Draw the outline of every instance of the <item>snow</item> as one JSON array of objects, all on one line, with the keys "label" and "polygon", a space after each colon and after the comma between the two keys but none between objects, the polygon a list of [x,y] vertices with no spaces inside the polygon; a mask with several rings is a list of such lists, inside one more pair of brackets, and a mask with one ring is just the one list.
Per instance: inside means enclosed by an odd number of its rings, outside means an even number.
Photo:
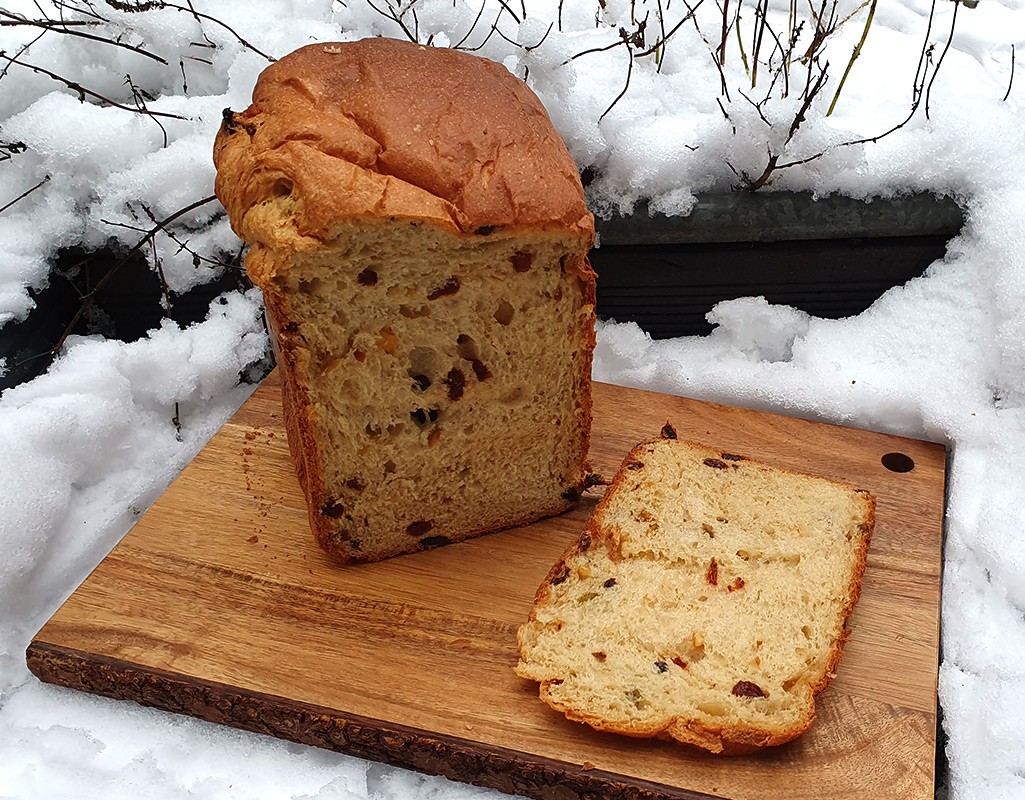
[{"label": "snow", "polygon": [[[812,160],[776,171],[769,189],[802,189],[864,198],[924,190],[955,196],[967,210],[966,227],[925,275],[891,290],[857,318],[827,321],[753,297],[726,302],[709,311],[716,329],[709,337],[654,341],[633,324],[602,323],[593,371],[596,379],[950,443],[952,449],[944,572],[940,688],[949,763],[945,789],[952,798],[1025,798],[1025,484],[1025,188],[1025,89],[1011,71],[1025,67],[1025,0],[980,0],[977,8],[924,0],[883,1],[830,117],[824,111],[864,27],[866,9],[849,0],[839,3],[839,16],[858,11],[829,41],[830,78],[801,126],[787,142],[807,72],[798,62],[789,96],[769,87],[768,67],[753,89],[732,35],[724,67],[728,98],[708,49],[718,45],[717,8],[704,2],[655,57],[631,57],[618,31],[634,32],[647,13],[646,45],[656,40],[660,7],[668,30],[687,12],[683,3],[573,0],[556,3],[486,3],[478,25],[476,0],[418,0],[415,25],[421,41],[468,47],[529,79],[580,165],[598,167],[590,198],[598,211],[628,210],[642,197],[666,213],[687,214],[698,192],[727,191],[745,175],[757,179],[773,152],[784,162]],[[258,292],[225,294],[204,321],[184,329],[168,322],[135,343],[73,337],[49,372],[0,396],[0,543],[0,797],[207,798],[469,798],[496,793],[40,684],[26,671],[24,648],[39,627],[247,396],[252,387],[239,379],[267,354]],[[154,118],[79,98],[75,91],[17,64],[0,65],[0,143],[23,142],[27,149],[0,163],[0,206],[45,181],[0,215],[0,326],[26,317],[60,247],[135,243],[156,219],[212,194],[210,147],[223,107],[244,108],[267,53],[277,57],[311,41],[406,35],[365,0],[257,0],[244,4],[213,0],[177,8],[92,5],[108,22],[85,29],[159,56],[166,64],[119,46],[49,32],[21,52],[40,30],[0,27],[0,51],[74,80],[122,105],[134,105],[128,74],[151,110],[183,118]],[[239,247],[216,203],[207,203],[172,223],[174,234],[214,261]],[[182,291],[215,276],[165,235],[154,241],[170,289]],[[888,131],[908,117],[922,48],[932,43],[920,108],[904,126],[874,143],[849,144]],[[770,0],[768,16],[776,32],[786,34],[789,3]],[[751,5],[740,7],[746,57],[750,58],[755,16]],[[10,2],[6,10],[37,19],[46,3]],[[945,49],[956,8],[955,33],[934,81],[932,71]]]}]

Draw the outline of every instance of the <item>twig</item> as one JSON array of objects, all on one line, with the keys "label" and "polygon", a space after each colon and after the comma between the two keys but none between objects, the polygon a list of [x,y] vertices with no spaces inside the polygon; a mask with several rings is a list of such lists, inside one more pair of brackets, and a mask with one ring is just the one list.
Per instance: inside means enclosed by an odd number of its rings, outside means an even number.
[{"label": "twig", "polygon": [[248,49],[270,62],[276,61],[276,59],[264,53],[238,34],[235,30],[221,20],[207,14],[199,12],[194,9],[159,0],[133,5],[122,0],[105,0],[106,3],[117,10],[127,13],[136,13],[161,8],[176,10],[188,13],[197,18],[207,20],[220,26],[233,35],[238,42]]},{"label": "twig", "polygon": [[[521,24],[522,20],[507,4],[506,0],[498,0],[499,5],[512,16],[517,24]],[[521,2],[521,8],[525,20],[526,16],[526,11],[525,4]]]},{"label": "twig", "polygon": [[170,223],[190,212],[217,199],[214,194],[181,208],[157,223],[145,233],[146,234],[115,263],[87,294],[82,298],[83,302],[55,345],[50,349],[49,353],[56,354],[63,345],[92,303],[96,295],[117,272],[124,265],[154,237]]},{"label": "twig", "polygon": [[[38,36],[34,37],[31,41],[24,44],[19,48],[15,56],[15,60],[18,58],[24,53],[44,36],[48,32],[44,30]],[[7,62],[0,71],[0,80],[6,77],[12,62],[12,59]]]},{"label": "twig", "polygon": [[728,31],[728,16],[729,0],[723,0],[722,13],[722,28],[719,52],[719,61],[720,65],[725,66],[726,50]]},{"label": "twig", "polygon": [[[738,46],[742,61],[742,64],[746,75],[750,76],[750,68],[746,52],[744,48],[740,22],[741,20],[739,3],[735,21],[735,30],[736,30]],[[725,94],[725,82],[723,84],[723,91]]]},{"label": "twig", "polygon": [[[124,43],[116,40],[79,31],[69,27],[67,22],[58,23],[50,20],[30,20],[0,9],[0,16],[9,21],[0,24],[11,25],[24,25],[41,28],[45,30],[108,44],[131,51],[166,65],[169,63],[163,58],[142,48]],[[83,22],[90,25],[99,24],[94,22]]]},{"label": "twig", "polygon": [[860,39],[855,47],[851,57],[841,78],[825,116],[830,116],[833,112],[841,91],[850,72],[863,47],[873,20],[877,4],[877,0],[871,0],[868,16]]},{"label": "twig", "polygon": [[542,37],[536,44],[524,47],[524,50],[529,52],[540,47],[543,43],[548,37],[554,27],[554,23],[550,23],[550,24],[544,35]]},{"label": "twig", "polygon": [[503,11],[499,10],[498,15],[492,25],[488,33],[478,46],[466,48],[460,48],[467,52],[476,52],[482,49],[488,42],[492,36],[498,29],[498,22]]},{"label": "twig", "polygon": [[187,118],[176,114],[156,111],[124,105],[105,97],[59,75],[41,67],[29,64],[7,55],[5,51],[0,50],[0,58],[6,59],[10,63],[17,64],[36,72],[47,76],[56,81],[60,82],[80,95],[80,100],[84,100],[84,96],[89,96],[116,108],[153,117],[159,117],[182,120]]},{"label": "twig", "polygon": [[58,24],[62,27],[88,27],[101,25],[102,23],[96,20],[63,20],[58,23],[48,19],[44,20],[31,20],[10,15],[9,12],[3,12],[7,15],[12,17],[12,20],[0,21],[0,27],[10,27],[23,25],[27,24],[32,26],[47,27]]},{"label": "twig", "polygon": [[1011,43],[1011,64],[1010,77],[1007,89],[1001,101],[1002,102],[1006,102],[1010,94],[1013,82],[1015,67],[1015,44]]},{"label": "twig", "polygon": [[1,207],[0,208],[0,213],[2,213],[33,192],[41,187],[50,180],[50,176],[47,175],[35,185]]},{"label": "twig", "polygon": [[669,31],[659,38],[653,46],[636,54],[639,57],[644,57],[653,54],[655,50],[664,46],[668,41],[684,24],[692,19],[699,8],[703,4],[704,0],[699,0],[693,7],[686,3],[688,10],[687,14],[675,25]]},{"label": "twig", "polygon": [[751,88],[756,87],[760,51],[765,29],[767,24],[766,13],[768,4],[768,0],[759,0],[755,7],[755,15],[756,23],[752,45],[751,70]]},{"label": "twig", "polygon": [[486,0],[482,0],[481,6],[470,28],[466,33],[453,47],[453,49],[460,49],[465,42],[474,31],[481,17],[486,6]]},{"label": "twig", "polygon": [[622,38],[606,46],[588,49],[575,54],[565,61],[563,65],[568,64],[569,62],[585,55],[607,51],[629,43],[624,39]]},{"label": "twig", "polygon": [[9,160],[15,155],[25,152],[28,148],[24,142],[0,142],[0,162]]},{"label": "twig", "polygon": [[[928,73],[928,57],[931,52],[931,48],[929,44],[930,35],[936,9],[937,0],[932,0],[924,38],[923,45],[913,82],[913,104],[917,105],[920,96],[921,88],[924,87],[925,79],[923,72],[923,64],[925,67],[925,72]],[[919,79],[921,78],[922,87],[919,86]]]},{"label": "twig", "polygon": [[768,95],[762,102],[756,102],[749,97],[746,93],[738,90],[739,94],[753,106],[761,120],[769,127],[771,128],[772,124],[765,116],[762,110],[762,106],[768,98]]},{"label": "twig", "polygon": [[[152,116],[145,103],[145,99],[140,89],[134,83],[131,78],[130,74],[126,74],[126,78],[125,82],[131,89],[136,104],[142,112]],[[154,117],[153,119],[160,129],[163,136],[163,147],[168,147],[168,136],[167,131],[159,120]]]},{"label": "twig", "polygon": [[954,8],[952,16],[950,32],[946,43],[937,61],[925,92],[925,113],[926,119],[929,119],[929,107],[932,88],[943,61],[950,48],[954,34],[958,9],[961,4],[961,0],[954,0]]},{"label": "twig", "polygon": [[[661,38],[659,41],[664,41],[666,35],[664,14],[662,6],[661,0],[657,0],[657,8],[659,27]],[[656,72],[660,72],[662,64],[664,60],[665,52],[664,46],[655,45]]]},{"label": "twig", "polygon": [[605,117],[625,94],[628,89],[632,73],[632,69],[634,60],[634,55],[633,50],[628,47],[629,58],[627,78],[623,88],[610,105],[598,118],[598,124]]}]

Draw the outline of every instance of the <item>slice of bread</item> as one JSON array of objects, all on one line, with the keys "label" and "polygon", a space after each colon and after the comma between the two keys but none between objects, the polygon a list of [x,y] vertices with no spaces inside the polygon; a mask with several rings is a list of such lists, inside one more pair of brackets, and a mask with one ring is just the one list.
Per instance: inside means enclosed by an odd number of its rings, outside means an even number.
[{"label": "slice of bread", "polygon": [[629,454],[581,536],[553,568],[538,591],[528,622],[520,628],[518,675],[541,682],[540,697],[553,708],[597,729],[635,736],[672,739],[716,753],[737,754],[788,742],[813,724],[815,697],[834,677],[848,633],[846,624],[859,596],[875,514],[875,499],[866,491],[825,479],[793,472],[676,439],[668,424],[662,438],[640,444]]},{"label": "slice of bread", "polygon": [[262,293],[283,379],[283,403],[289,443],[316,537],[327,553],[343,561],[370,561],[437,546],[562,512],[571,506],[583,485],[591,416],[590,369],[594,338],[595,277],[587,260],[594,230],[575,165],[534,93],[503,66],[469,54],[386,39],[307,45],[264,70],[256,86],[251,107],[240,114],[227,113],[215,145],[216,188],[236,232],[248,242],[247,271]]}]

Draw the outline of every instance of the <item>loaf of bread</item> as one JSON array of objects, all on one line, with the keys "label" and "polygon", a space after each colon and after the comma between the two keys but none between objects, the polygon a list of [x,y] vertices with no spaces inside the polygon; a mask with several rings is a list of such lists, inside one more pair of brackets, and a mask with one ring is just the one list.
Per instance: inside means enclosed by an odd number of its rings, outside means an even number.
[{"label": "loaf of bread", "polygon": [[454,542],[564,511],[576,500],[584,481],[591,413],[590,370],[594,339],[595,277],[587,260],[594,229],[575,165],[536,96],[503,66],[468,54],[387,39],[308,45],[266,68],[255,86],[252,105],[241,114],[227,111],[215,144],[216,190],[234,229],[248,245],[247,271],[261,289],[284,383],[283,402],[291,453],[308,503],[311,527],[326,552],[343,561],[373,560]]},{"label": "loaf of bread", "polygon": [[668,424],[661,439],[641,443],[630,453],[581,536],[555,566],[537,592],[534,608],[519,632],[519,675],[540,682],[541,699],[566,716],[604,731],[676,740],[714,753],[739,754],[792,740],[812,726],[815,698],[833,678],[847,637],[847,620],[858,599],[875,515],[875,498],[854,487],[757,463],[744,457],[677,440]]}]

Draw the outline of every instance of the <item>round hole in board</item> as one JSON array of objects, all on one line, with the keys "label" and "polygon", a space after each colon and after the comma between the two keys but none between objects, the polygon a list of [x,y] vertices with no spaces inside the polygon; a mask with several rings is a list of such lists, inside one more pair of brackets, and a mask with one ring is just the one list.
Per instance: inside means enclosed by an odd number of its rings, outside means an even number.
[{"label": "round hole in board", "polygon": [[892,471],[900,473],[904,473],[912,471],[915,466],[914,460],[909,456],[905,454],[897,452],[891,452],[882,456],[881,461],[884,467]]}]

